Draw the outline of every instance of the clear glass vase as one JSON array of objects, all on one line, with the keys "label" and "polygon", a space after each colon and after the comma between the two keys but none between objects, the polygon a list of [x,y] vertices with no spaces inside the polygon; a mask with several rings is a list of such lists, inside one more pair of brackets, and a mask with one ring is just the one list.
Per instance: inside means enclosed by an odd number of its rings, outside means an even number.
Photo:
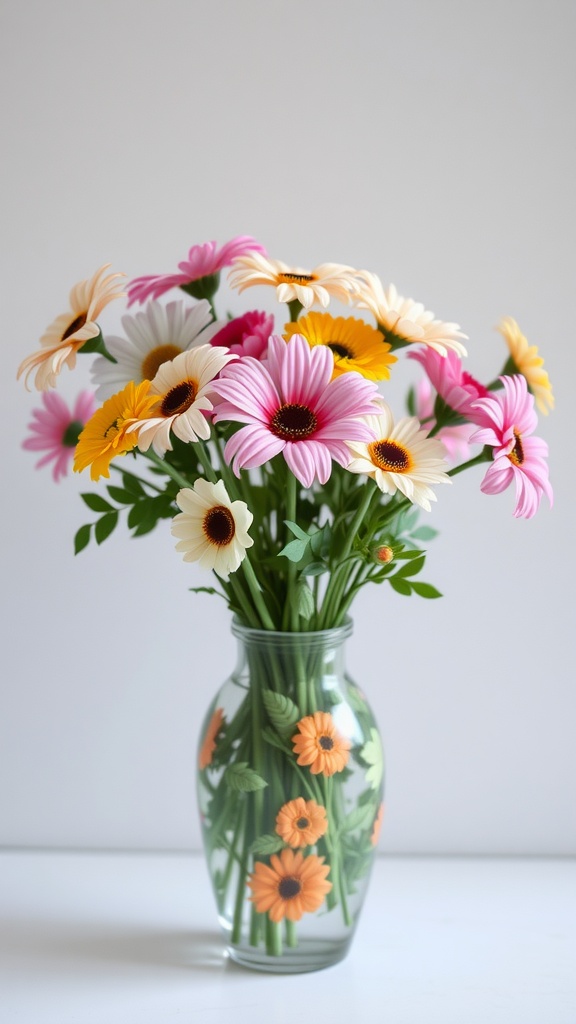
[{"label": "clear glass vase", "polygon": [[305,633],[273,632],[232,625],[238,641],[238,664],[213,701],[202,728],[198,762],[198,790],[206,857],[229,954],[239,964],[259,970],[289,973],[316,970],[336,963],[347,954],[366,892],[382,817],[383,761],[379,732],[366,699],[344,670],[344,643],[353,630],[351,623],[335,629]]}]

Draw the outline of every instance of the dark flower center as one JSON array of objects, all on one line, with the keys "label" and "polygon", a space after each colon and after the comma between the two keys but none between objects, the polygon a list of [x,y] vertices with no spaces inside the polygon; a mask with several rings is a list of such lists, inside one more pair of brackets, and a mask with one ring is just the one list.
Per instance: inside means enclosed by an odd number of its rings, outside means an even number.
[{"label": "dark flower center", "polygon": [[374,465],[385,471],[400,473],[407,472],[411,467],[411,460],[409,451],[395,441],[383,439],[369,444],[368,447],[369,456]]},{"label": "dark flower center", "polygon": [[86,314],[83,313],[77,316],[70,324],[61,337],[61,341],[65,341],[77,331],[84,326],[87,320]]},{"label": "dark flower center", "polygon": [[318,425],[317,417],[313,411],[306,406],[296,403],[284,405],[276,411],[270,424],[271,431],[278,437],[284,440],[295,441],[309,437],[316,429]]},{"label": "dark flower center", "polygon": [[235,533],[235,520],[230,510],[223,506],[215,506],[208,511],[205,516],[203,522],[203,529],[206,536],[210,542],[218,546],[224,546],[228,544],[233,540]]},{"label": "dark flower center", "polygon": [[286,877],[281,879],[278,885],[278,892],[281,898],[285,900],[289,900],[295,898],[300,892],[302,887],[300,881],[294,877]]},{"label": "dark flower center", "polygon": [[163,363],[172,360],[183,351],[176,345],[168,343],[157,347],[148,352],[141,365],[142,378],[145,380],[153,380],[158,370]]},{"label": "dark flower center", "polygon": [[282,282],[287,283],[302,284],[306,285],[316,280],[316,276],[309,274],[287,273],[280,273],[277,278]]},{"label": "dark flower center", "polygon": [[83,429],[84,425],[81,421],[71,421],[63,432],[61,442],[64,447],[74,448],[76,446],[80,434]]},{"label": "dark flower center", "polygon": [[319,744],[323,751],[329,751],[333,749],[334,743],[333,739],[330,736],[324,735],[319,738]]},{"label": "dark flower center", "polygon": [[175,386],[167,393],[162,401],[160,408],[160,412],[162,416],[167,417],[184,413],[193,403],[196,396],[196,386],[194,382],[190,380],[185,380]]},{"label": "dark flower center", "polygon": [[109,426],[104,433],[104,440],[110,440],[118,434],[122,421],[122,417],[118,417]]},{"label": "dark flower center", "polygon": [[296,822],[296,828],[303,830],[309,827],[310,824],[309,819],[303,816],[299,818]]},{"label": "dark flower center", "polygon": [[328,342],[327,347],[337,356],[344,358],[353,358],[354,354],[347,348],[339,342]]},{"label": "dark flower center", "polygon": [[515,445],[508,455],[509,460],[515,465],[520,466],[522,465],[525,459],[521,435],[518,430],[514,428]]}]

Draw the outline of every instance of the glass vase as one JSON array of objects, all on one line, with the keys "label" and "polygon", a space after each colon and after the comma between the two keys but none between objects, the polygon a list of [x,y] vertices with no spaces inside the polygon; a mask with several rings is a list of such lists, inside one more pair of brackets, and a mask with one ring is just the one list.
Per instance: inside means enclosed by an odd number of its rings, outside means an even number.
[{"label": "glass vase", "polygon": [[367,889],[382,817],[383,771],[382,745],[374,718],[363,694],[344,670],[344,646],[353,629],[351,623],[335,629],[306,633],[274,632],[247,628],[235,623],[232,630],[238,641],[238,665],[215,697],[202,727],[198,761],[198,793],[206,858],[229,955],[238,963],[254,969],[285,973],[315,970],[332,965],[347,955]]}]

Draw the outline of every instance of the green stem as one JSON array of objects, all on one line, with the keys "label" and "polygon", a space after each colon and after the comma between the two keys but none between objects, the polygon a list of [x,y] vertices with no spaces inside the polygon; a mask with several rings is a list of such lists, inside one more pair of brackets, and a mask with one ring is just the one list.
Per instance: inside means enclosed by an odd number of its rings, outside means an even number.
[{"label": "green stem", "polygon": [[165,492],[164,488],[158,487],[149,481],[128,470],[114,462],[111,463],[111,468],[124,476],[127,476],[135,480],[142,485],[163,495]]},{"label": "green stem", "polygon": [[148,460],[155,464],[164,473],[176,482],[180,487],[191,488],[191,483],[186,477],[177,470],[167,461],[161,458],[150,448],[147,452],[143,453]]},{"label": "green stem", "polygon": [[[290,560],[288,570],[288,586],[282,624],[284,631],[289,628],[293,631],[298,631],[298,613],[296,605],[295,587],[297,568],[294,562]],[[287,482],[286,517],[287,521],[296,522],[297,484],[295,477],[290,471]],[[291,532],[287,526],[287,543],[291,537]]]},{"label": "green stem", "polygon": [[297,299],[293,299],[287,303],[291,323],[292,322],[296,322],[303,307],[302,303]]},{"label": "green stem", "polygon": [[246,581],[255,604],[260,616],[263,627],[270,630],[275,630],[276,626],[270,615],[265,603],[256,575],[247,553],[242,563],[242,567]]},{"label": "green stem", "polygon": [[467,469],[492,459],[492,450],[489,446],[485,446],[481,452],[477,456],[458,466],[454,467],[448,471],[448,476],[455,476]]}]

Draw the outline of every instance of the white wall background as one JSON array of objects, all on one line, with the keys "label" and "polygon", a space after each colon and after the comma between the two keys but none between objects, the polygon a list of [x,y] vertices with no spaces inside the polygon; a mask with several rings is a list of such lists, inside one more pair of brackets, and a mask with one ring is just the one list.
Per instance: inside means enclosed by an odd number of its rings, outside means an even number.
[{"label": "white wall background", "polygon": [[[294,1],[87,0],[3,0],[1,42],[3,178],[2,188],[3,468],[0,767],[0,840],[7,845],[186,849],[199,844],[193,787],[196,735],[205,707],[235,659],[227,614],[216,600],[187,593],[206,579],[176,556],[168,529],[134,542],[122,528],[100,549],[72,555],[72,536],[88,517],[76,492],[91,489],[89,479],[69,478],[57,486],[19,446],[38,398],[14,382],[16,367],[65,303],[70,286],[106,261],[131,276],[174,269],[192,244],[245,232],[258,236],[273,256],[304,265],[333,260],[371,268],[470,334],[470,370],[491,380],[506,356],[493,327],[503,314],[513,315],[542,352],[555,387],[558,409],[540,424],[549,446],[556,505],[529,522],[513,520],[513,493],[491,498],[479,494],[480,469],[442,490],[430,521],[443,532],[430,548],[426,577],[447,595],[439,602],[406,600],[381,587],[358,600],[348,664],[371,698],[382,726],[388,755],[388,818],[382,843],[385,851],[576,853],[573,548],[574,490],[574,47],[575,9],[570,0],[499,0],[480,4],[458,0]],[[88,382],[87,362],[61,378],[60,392],[69,399]],[[400,413],[406,371],[397,372],[387,394]],[[105,331],[117,330],[123,309],[116,303],[101,317]],[[273,296],[262,288],[249,304],[273,309]]]}]

